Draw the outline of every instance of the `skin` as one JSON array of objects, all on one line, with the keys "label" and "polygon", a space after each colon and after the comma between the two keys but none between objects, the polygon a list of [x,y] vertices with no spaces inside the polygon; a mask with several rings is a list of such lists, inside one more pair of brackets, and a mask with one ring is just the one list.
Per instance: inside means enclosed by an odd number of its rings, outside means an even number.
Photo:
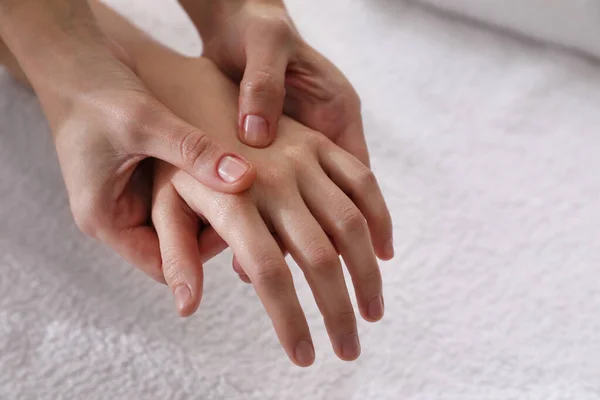
[{"label": "skin", "polygon": [[[360,353],[356,320],[344,278],[338,250],[351,274],[361,315],[368,321],[378,321],[384,314],[381,276],[376,257],[376,248],[384,248],[391,235],[392,227],[391,218],[373,173],[357,159],[320,134],[287,117],[280,118],[277,138],[268,149],[254,149],[240,144],[236,134],[238,89],[207,58],[191,59],[178,55],[153,41],[106,8],[98,6],[94,10],[105,31],[120,43],[132,57],[138,75],[157,98],[182,119],[202,130],[212,133],[254,165],[257,176],[255,184],[245,192],[237,194],[220,193],[199,183],[183,170],[163,162],[156,162],[153,194],[152,219],[160,241],[165,279],[174,292],[185,291],[189,296],[183,306],[183,314],[191,313],[198,305],[202,291],[202,256],[197,244],[197,234],[212,235],[214,231],[230,246],[261,300],[288,355],[299,366],[309,366],[314,360],[314,350],[307,322],[298,300],[291,274],[275,234],[304,272],[325,322],[335,352],[343,360],[354,360]],[[370,236],[369,227],[375,228],[384,234]]]},{"label": "skin", "polygon": [[[287,249],[303,269],[324,317],[336,354],[346,360],[355,359],[360,353],[356,323],[341,270],[338,252],[343,256],[352,276],[361,313],[369,321],[379,320],[383,315],[381,279],[375,256],[388,260],[393,254],[391,220],[373,174],[364,165],[368,158],[359,161],[333,144],[322,135],[285,117],[278,121],[277,129],[280,136],[269,150],[253,150],[240,144],[235,134],[239,116],[235,99],[243,95],[206,59],[185,59],[153,42],[113,12],[95,2],[89,2],[103,36],[121,55],[128,68],[138,74],[140,83],[159,102],[196,130],[211,133],[209,138],[234,151],[261,168],[252,168],[259,178],[251,190],[239,195],[223,194],[206,185],[202,185],[183,169],[159,162],[153,175],[152,165],[138,164],[127,189],[136,201],[125,205],[125,210],[116,216],[121,221],[135,216],[136,229],[143,229],[142,243],[136,250],[138,256],[160,259],[144,271],[159,281],[166,281],[173,291],[180,313],[184,316],[192,314],[198,306],[202,292],[202,264],[230,244],[237,257],[234,267],[242,279],[253,283],[271,318],[284,348],[292,360],[303,367],[314,361],[314,352],[305,318],[299,305],[282,251]],[[152,205],[149,183],[154,176],[155,180]],[[153,227],[144,224],[151,208]],[[9,62],[9,66],[18,75],[18,64]],[[158,255],[151,251],[158,247]]]},{"label": "skin", "polygon": [[[362,123],[359,97],[347,78],[328,60],[304,41],[295,26],[282,0],[178,0],[196,25],[204,43],[204,55],[216,63],[220,70],[240,86],[239,99],[238,128],[241,141],[256,147],[265,147],[275,139],[281,111],[312,129],[322,133],[335,143],[369,166],[369,156]],[[249,115],[266,119],[267,132],[258,139],[248,136],[246,123]],[[393,244],[388,243],[388,252],[393,254]]]},{"label": "skin", "polygon": [[164,160],[185,170],[197,180],[218,191],[233,193],[245,190],[252,184],[256,173],[243,158],[226,149],[217,139],[180,119],[154,97],[133,71],[130,56],[100,29],[87,3],[80,0],[0,0],[0,34],[39,98],[52,130],[57,152],[75,221],[84,233],[109,245],[126,259],[157,280],[163,281],[158,239],[154,230],[147,226],[151,206],[140,193],[139,186],[150,186],[151,180],[142,180],[145,160],[153,157]]},{"label": "skin", "polygon": [[[219,175],[219,164],[226,155],[232,155],[243,164],[243,159],[174,115],[155,98],[135,75],[130,55],[99,27],[87,2],[79,0],[0,0],[0,35],[9,46],[0,41],[0,59],[20,81],[32,85],[39,97],[52,129],[75,220],[83,232],[108,244],[126,259],[156,280],[161,281],[159,244],[155,233],[145,225],[150,213],[149,206],[133,187],[148,187],[151,183],[144,172],[147,157],[155,157],[177,165],[208,186],[223,192],[232,193],[243,191],[251,185],[254,178],[252,166],[235,182],[224,181]],[[205,53],[231,78],[240,83],[238,126],[241,141],[251,146],[266,147],[274,140],[281,110],[308,126],[321,132],[369,166],[369,160],[360,113],[360,102],[352,86],[339,70],[301,39],[281,0],[179,0],[196,25],[205,43]],[[266,119],[267,135],[248,135],[248,115]],[[216,254],[224,245],[211,235],[202,245],[208,256]],[[393,242],[390,238],[383,249],[376,249],[388,258],[393,257]],[[249,280],[234,258],[233,266],[244,282]]]}]

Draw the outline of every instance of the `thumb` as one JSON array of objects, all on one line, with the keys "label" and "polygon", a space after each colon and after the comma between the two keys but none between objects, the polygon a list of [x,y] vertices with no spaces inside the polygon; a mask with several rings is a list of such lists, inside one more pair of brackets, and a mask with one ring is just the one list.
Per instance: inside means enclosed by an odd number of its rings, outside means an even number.
[{"label": "thumb", "polygon": [[160,159],[181,169],[209,188],[222,193],[239,193],[249,188],[257,175],[251,164],[238,154],[228,151],[214,138],[207,133],[179,119],[168,110],[164,110],[153,115],[161,115],[149,124],[144,126],[142,151],[147,155]]},{"label": "thumb", "polygon": [[247,62],[245,73],[241,83],[239,104],[240,108],[239,128],[241,141],[247,145],[254,147],[265,147],[271,144],[276,136],[279,119],[282,113],[285,96],[285,77],[289,59],[286,51],[282,51],[280,47],[269,45],[256,41],[249,44],[246,50]]}]

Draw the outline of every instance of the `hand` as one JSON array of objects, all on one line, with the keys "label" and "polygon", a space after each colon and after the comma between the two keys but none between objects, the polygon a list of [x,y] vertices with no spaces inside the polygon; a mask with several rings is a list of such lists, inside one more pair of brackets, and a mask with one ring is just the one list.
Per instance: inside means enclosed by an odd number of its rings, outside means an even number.
[{"label": "hand", "polygon": [[[351,274],[361,314],[368,322],[382,319],[384,311],[381,277],[375,254],[385,254],[385,245],[391,235],[391,219],[374,175],[358,160],[321,135],[285,117],[280,120],[278,140],[267,149],[256,149],[240,146],[238,151],[256,167],[257,181],[247,192],[232,195],[217,193],[198,183],[186,173],[166,163],[158,163],[154,188],[153,219],[163,252],[165,278],[176,295],[181,292],[185,315],[197,306],[202,288],[201,260],[196,243],[201,214],[205,220],[201,225],[212,227],[231,247],[245,273],[249,277],[270,317],[281,342],[291,359],[299,365],[306,366],[313,362],[314,351],[307,323],[296,294],[289,269],[273,235],[277,235],[304,272],[322,314],[336,355],[345,360],[353,360],[361,354],[356,322],[337,251],[341,253]],[[150,52],[138,68],[141,78],[166,105],[193,124],[218,135],[235,147],[235,92],[231,84],[209,62],[202,60],[185,60],[173,55]],[[376,235],[370,236],[368,227],[375,228]]]},{"label": "hand", "polygon": [[143,161],[150,157],[156,157],[189,172],[194,178],[217,191],[235,193],[247,189],[255,178],[254,170],[241,156],[226,151],[217,139],[179,119],[152,95],[133,72],[133,58],[98,29],[86,2],[59,0],[52,2],[29,0],[21,3],[1,2],[2,35],[13,51],[39,97],[51,126],[74,217],[83,232],[108,244],[124,257],[158,281],[164,282],[158,240],[155,230],[149,226],[151,185],[150,172]]},{"label": "hand", "polygon": [[255,147],[266,147],[275,139],[279,119],[283,110],[288,115],[305,125],[324,134],[335,143],[369,166],[369,157],[362,124],[360,102],[355,90],[342,73],[328,60],[303,41],[286,10],[282,0],[226,0],[220,1],[190,0],[180,0],[201,34],[204,44],[204,55],[214,61],[223,72],[236,82],[240,82],[238,128],[242,142]]}]

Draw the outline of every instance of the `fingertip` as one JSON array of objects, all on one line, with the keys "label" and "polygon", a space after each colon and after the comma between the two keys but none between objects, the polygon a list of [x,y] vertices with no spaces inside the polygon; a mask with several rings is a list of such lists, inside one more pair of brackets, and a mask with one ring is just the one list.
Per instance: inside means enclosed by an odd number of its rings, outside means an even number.
[{"label": "fingertip", "polygon": [[174,298],[177,309],[179,313],[182,317],[186,317],[190,315],[193,311],[191,310],[193,301],[191,291],[188,285],[182,284],[174,288],[173,293]]},{"label": "fingertip", "polygon": [[222,184],[216,190],[226,193],[233,194],[242,192],[248,189],[252,184],[256,177],[256,170],[251,164],[238,155],[229,154],[224,156],[223,156],[217,165],[217,174]]},{"label": "fingertip", "polygon": [[201,301],[202,293],[202,288],[184,282],[175,285],[172,290],[174,300],[177,311],[181,317],[186,318],[194,314],[197,310]]},{"label": "fingertip", "polygon": [[379,259],[383,261],[388,261],[392,260],[395,256],[395,252],[393,242],[392,240],[386,242],[386,243],[382,245],[378,245],[376,248],[376,254]]},{"label": "fingertip", "polygon": [[295,354],[295,360],[293,360],[298,366],[303,367],[309,367],[314,363],[315,359],[315,353],[313,344],[308,340],[303,340],[296,345],[294,356]]},{"label": "fingertip", "polygon": [[248,114],[244,119],[240,131],[240,140],[245,144],[252,147],[261,148],[268,147],[274,140],[275,134],[271,132],[274,124],[272,124],[263,116],[255,114]]},{"label": "fingertip", "polygon": [[343,361],[354,361],[359,358],[361,352],[361,348],[360,341],[358,335],[354,334],[347,337],[344,341],[342,345],[340,357]]}]

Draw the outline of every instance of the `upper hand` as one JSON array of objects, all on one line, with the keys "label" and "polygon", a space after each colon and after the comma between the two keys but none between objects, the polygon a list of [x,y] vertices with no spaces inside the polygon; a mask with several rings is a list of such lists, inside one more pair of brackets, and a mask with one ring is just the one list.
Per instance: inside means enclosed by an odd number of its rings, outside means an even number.
[{"label": "upper hand", "polygon": [[359,97],[345,76],[329,61],[306,43],[301,38],[281,0],[229,0],[225,2],[209,2],[212,8],[208,13],[197,0],[180,0],[199,30],[204,43],[204,55],[214,61],[224,73],[240,84],[238,127],[240,138],[244,143],[256,147],[268,146],[276,137],[279,118],[283,112],[305,125],[324,134],[335,143],[358,158],[364,164],[369,166],[369,156],[363,130]]},{"label": "upper hand", "polygon": [[133,72],[129,57],[116,43],[107,40],[104,45],[85,49],[89,58],[96,60],[94,64],[86,64],[89,70],[76,68],[64,74],[69,78],[58,85],[51,79],[32,79],[33,85],[41,101],[50,123],[73,214],[78,227],[85,233],[109,245],[126,259],[159,282],[164,282],[158,238],[154,229],[150,224],[152,165],[143,161],[149,158],[158,158],[189,172],[197,181],[220,192],[235,193],[246,190],[252,183],[256,174],[250,164],[233,152],[226,152],[225,147],[212,136],[178,118],[151,94]]}]

